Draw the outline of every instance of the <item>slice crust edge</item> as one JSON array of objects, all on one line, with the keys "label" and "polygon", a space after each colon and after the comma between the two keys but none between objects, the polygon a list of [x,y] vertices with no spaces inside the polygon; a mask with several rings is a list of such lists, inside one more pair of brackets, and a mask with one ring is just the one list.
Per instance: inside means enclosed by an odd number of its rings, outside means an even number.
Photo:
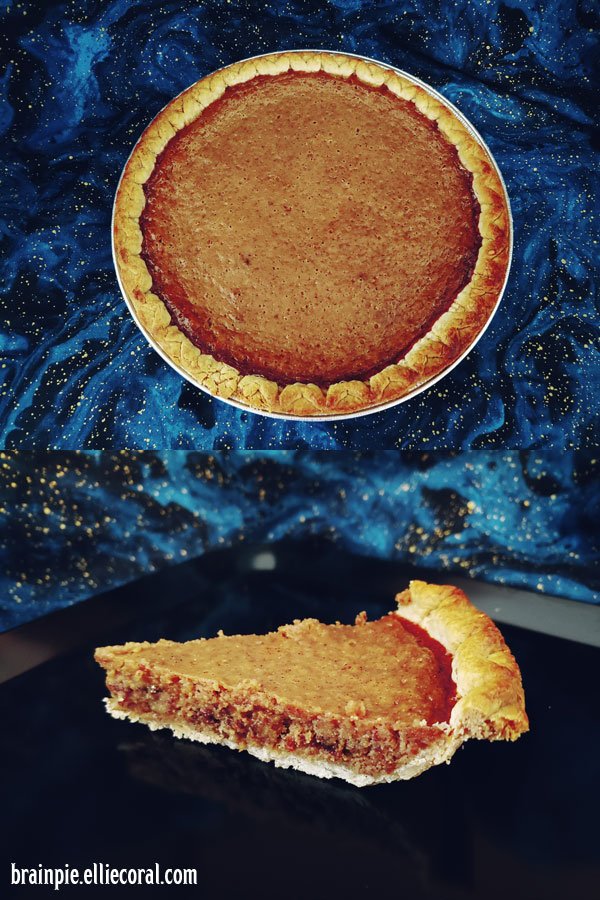
[{"label": "slice crust edge", "polygon": [[411,582],[408,588],[396,596],[398,607],[396,614],[422,627],[452,655],[452,674],[457,687],[457,702],[452,711],[450,721],[453,730],[468,737],[492,740],[515,740],[529,728],[520,670],[501,633],[489,617],[472,605],[462,590],[454,586],[429,584],[416,580]]}]

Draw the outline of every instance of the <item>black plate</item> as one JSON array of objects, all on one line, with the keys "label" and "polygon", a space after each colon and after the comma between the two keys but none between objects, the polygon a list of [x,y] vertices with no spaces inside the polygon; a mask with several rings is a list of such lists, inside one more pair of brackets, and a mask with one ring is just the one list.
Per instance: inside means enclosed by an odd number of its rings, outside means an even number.
[{"label": "black plate", "polygon": [[[46,631],[55,645],[77,642],[77,634],[86,634],[83,645],[0,685],[4,787],[1,813],[8,832],[3,842],[2,884],[8,884],[11,867],[63,866],[164,867],[197,868],[200,897],[294,897],[507,898],[591,898],[600,880],[597,834],[600,727],[596,713],[600,650],[512,627],[501,629],[522,668],[532,731],[514,744],[471,742],[458,751],[450,765],[438,767],[409,782],[358,789],[336,780],[327,782],[262,764],[245,754],[176,740],[167,734],[109,718],[102,708],[103,673],[91,658],[95,644],[164,637],[179,639],[215,634],[221,626],[227,633],[269,630],[296,617],[317,616],[325,621],[351,621],[362,608],[373,618],[393,607],[393,593],[407,585],[408,573],[388,563],[348,555],[320,545],[272,546],[259,564],[273,569],[255,570],[257,554],[248,548],[211,555],[132,584],[34,626],[38,646]],[[0,639],[0,652],[28,638],[27,626]],[[15,896],[41,896],[51,888],[11,888]],[[79,631],[70,631],[70,613]]]}]

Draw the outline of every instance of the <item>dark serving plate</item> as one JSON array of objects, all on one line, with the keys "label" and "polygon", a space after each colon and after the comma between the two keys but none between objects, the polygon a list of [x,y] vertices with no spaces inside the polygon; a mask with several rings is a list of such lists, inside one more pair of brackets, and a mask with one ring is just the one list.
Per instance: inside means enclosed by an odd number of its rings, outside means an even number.
[{"label": "dark serving plate", "polygon": [[[130,640],[211,636],[221,627],[228,633],[270,630],[296,617],[317,616],[325,621],[350,621],[364,608],[372,618],[392,609],[394,591],[404,588],[411,573],[389,563],[349,555],[328,546],[283,544],[265,551],[242,548],[209,555],[144,579],[0,637],[0,656],[21,668],[48,656],[46,661],[0,684],[3,843],[2,885],[9,885],[11,862],[20,867],[55,866],[176,867],[197,869],[197,897],[294,897],[504,898],[590,898],[600,882],[598,839],[598,790],[600,731],[597,696],[600,649],[503,624],[502,630],[522,669],[532,731],[514,744],[470,742],[457,752],[450,766],[437,767],[408,782],[358,789],[336,780],[328,782],[263,764],[245,754],[174,739],[168,734],[109,718],[102,707],[103,673],[91,658],[95,645]],[[10,896],[41,896],[52,888],[11,887]]]}]

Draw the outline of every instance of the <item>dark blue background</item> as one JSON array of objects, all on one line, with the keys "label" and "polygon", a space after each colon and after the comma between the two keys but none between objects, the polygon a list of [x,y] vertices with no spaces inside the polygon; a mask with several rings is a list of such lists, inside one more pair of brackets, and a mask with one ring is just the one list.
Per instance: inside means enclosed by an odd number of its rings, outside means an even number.
[{"label": "dark blue background", "polygon": [[344,551],[422,568],[468,576],[589,602],[600,602],[600,469],[592,452],[554,452],[369,453],[297,451],[210,453],[205,452],[55,453],[3,453],[0,470],[0,631],[148,574],[221,548],[284,540],[314,541],[317,555],[332,542]]},{"label": "dark blue background", "polygon": [[[1,229],[5,254],[3,296],[7,302],[0,337],[6,359],[0,415],[3,446],[76,448],[385,447],[417,448],[581,446],[598,443],[600,348],[592,272],[597,250],[593,213],[598,169],[598,135],[592,124],[597,105],[598,6],[590,0],[567,0],[439,3],[342,0],[321,3],[235,0],[202,4],[130,2],[20,3],[5,0],[0,11],[3,175]],[[306,46],[362,53],[398,66],[432,84],[463,111],[486,139],[506,179],[515,221],[515,254],[508,290],[490,329],[468,359],[441,383],[398,408],[347,423],[284,423],[242,412],[211,399],[182,380],[149,348],[129,316],[116,284],[111,258],[109,226],[114,192],[124,162],[141,131],[164,104],[192,82],[219,67],[256,53]]]}]

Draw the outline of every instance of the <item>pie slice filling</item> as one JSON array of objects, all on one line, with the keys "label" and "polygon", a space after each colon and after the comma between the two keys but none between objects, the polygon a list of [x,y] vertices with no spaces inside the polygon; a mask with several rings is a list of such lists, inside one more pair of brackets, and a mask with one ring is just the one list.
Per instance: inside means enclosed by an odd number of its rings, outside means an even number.
[{"label": "pie slice filling", "polygon": [[397,596],[398,610],[370,623],[362,612],[354,625],[325,625],[314,619],[298,621],[265,635],[234,635],[178,643],[167,641],[98,648],[95,659],[107,670],[108,710],[113,716],[143,722],[152,729],[169,728],[179,737],[246,750],[259,758],[326,778],[338,776],[358,786],[413,777],[431,766],[448,760],[467,737],[515,740],[527,727],[519,668],[493,622],[477,611],[459,589],[412,582],[408,590]]}]

